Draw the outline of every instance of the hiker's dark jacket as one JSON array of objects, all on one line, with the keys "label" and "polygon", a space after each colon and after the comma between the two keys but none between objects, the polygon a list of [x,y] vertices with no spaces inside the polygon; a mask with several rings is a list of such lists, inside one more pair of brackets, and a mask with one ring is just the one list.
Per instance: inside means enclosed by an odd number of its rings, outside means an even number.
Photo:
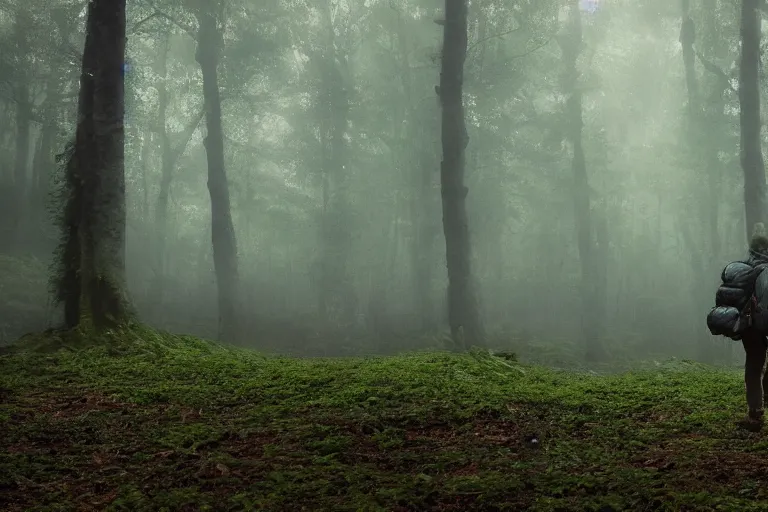
[{"label": "hiker's dark jacket", "polygon": [[[756,306],[753,312],[753,327],[763,334],[768,334],[768,272],[762,271],[758,276],[755,282],[754,293],[755,300],[754,305]],[[757,253],[751,250],[748,262],[757,267],[762,266],[768,267],[768,255]]]}]

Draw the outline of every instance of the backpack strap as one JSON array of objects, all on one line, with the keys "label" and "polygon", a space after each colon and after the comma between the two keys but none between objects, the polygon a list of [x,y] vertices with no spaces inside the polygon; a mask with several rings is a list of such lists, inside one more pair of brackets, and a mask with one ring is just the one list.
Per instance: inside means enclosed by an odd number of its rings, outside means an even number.
[{"label": "backpack strap", "polygon": [[758,305],[755,293],[753,291],[748,302],[742,311],[742,317],[745,321],[747,326],[751,328],[753,325],[754,319],[754,315],[757,311]]},{"label": "backpack strap", "polygon": [[754,318],[760,307],[756,295],[756,284],[757,280],[765,269],[768,268],[768,264],[763,263],[754,266],[754,269],[757,271],[750,285],[750,299],[742,311],[742,316],[746,322],[746,325],[751,328],[754,323]]}]

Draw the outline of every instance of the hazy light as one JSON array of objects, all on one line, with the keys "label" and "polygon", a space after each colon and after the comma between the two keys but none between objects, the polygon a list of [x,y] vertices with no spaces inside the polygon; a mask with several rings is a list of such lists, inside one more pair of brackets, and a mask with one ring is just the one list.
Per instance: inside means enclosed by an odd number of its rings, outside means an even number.
[{"label": "hazy light", "polygon": [[581,10],[590,13],[594,13],[598,10],[599,0],[579,0],[579,5]]}]

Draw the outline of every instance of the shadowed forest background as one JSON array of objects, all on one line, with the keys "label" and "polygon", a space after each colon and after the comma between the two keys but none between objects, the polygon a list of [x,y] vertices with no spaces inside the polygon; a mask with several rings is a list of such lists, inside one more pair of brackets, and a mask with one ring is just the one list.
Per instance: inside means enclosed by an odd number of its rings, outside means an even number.
[{"label": "shadowed forest background", "polygon": [[[140,318],[152,327],[230,341],[252,348],[302,356],[380,354],[431,348],[453,348],[446,315],[446,246],[443,231],[440,182],[441,142],[440,74],[443,0],[286,0],[267,2],[229,0],[208,9],[178,0],[128,1],[125,136],[127,284]],[[739,157],[739,3],[734,1],[600,0],[565,9],[555,0],[471,1],[463,88],[468,137],[465,185],[476,301],[487,345],[559,366],[597,355],[612,361],[680,357],[733,364],[730,341],[712,338],[704,324],[723,265],[745,253],[744,184]],[[84,34],[85,2],[64,0],[0,1],[0,343],[61,323],[61,311],[49,298],[48,272],[57,246],[67,147],[74,137]],[[224,162],[213,161],[202,142],[212,127],[204,106],[220,94]],[[227,261],[217,277],[212,253],[216,243]],[[218,88],[203,90],[204,73],[215,73]],[[211,222],[212,199],[220,222]]]}]

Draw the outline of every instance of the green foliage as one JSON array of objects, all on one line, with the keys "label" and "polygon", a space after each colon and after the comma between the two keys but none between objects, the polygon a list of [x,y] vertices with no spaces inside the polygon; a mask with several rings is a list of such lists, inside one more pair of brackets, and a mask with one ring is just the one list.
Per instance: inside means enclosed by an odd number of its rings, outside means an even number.
[{"label": "green foliage", "polygon": [[659,366],[654,370],[603,376],[521,365],[509,354],[499,358],[487,352],[459,355],[436,352],[390,358],[298,359],[265,356],[189,337],[175,336],[137,327],[90,337],[75,333],[34,335],[18,342],[14,353],[0,356],[0,481],[7,510],[54,507],[61,510],[178,510],[193,504],[197,510],[391,510],[395,509],[486,510],[592,510],[609,506],[616,510],[636,510],[654,503],[654,510],[756,510],[767,491],[757,483],[764,472],[768,445],[759,434],[737,432],[731,422],[741,412],[743,388],[740,373],[682,362]]}]

